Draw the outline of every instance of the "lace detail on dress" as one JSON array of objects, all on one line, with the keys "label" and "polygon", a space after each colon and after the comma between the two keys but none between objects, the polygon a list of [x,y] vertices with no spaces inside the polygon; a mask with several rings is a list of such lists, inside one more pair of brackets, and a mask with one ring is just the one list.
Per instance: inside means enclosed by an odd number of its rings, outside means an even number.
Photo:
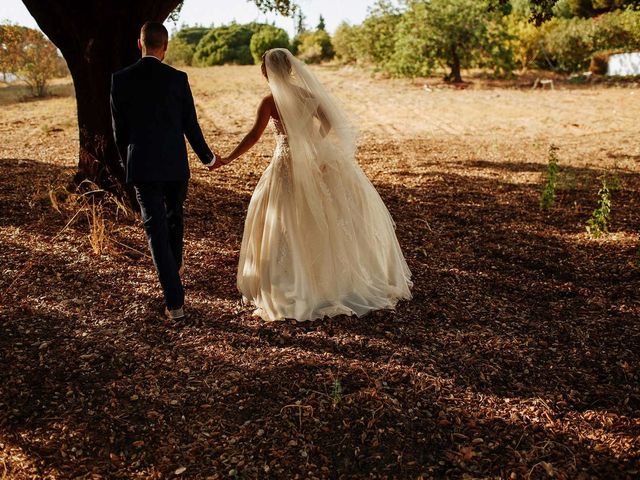
[{"label": "lace detail on dress", "polygon": [[283,131],[279,125],[282,125],[274,118],[272,125],[276,140],[276,145],[272,161],[272,167],[275,171],[277,181],[281,182],[284,189],[289,192],[292,192],[291,175],[291,155],[290,146],[286,134],[282,133]]},{"label": "lace detail on dress", "polygon": [[[281,240],[280,245],[278,250],[277,265],[281,265],[285,264],[285,260],[288,258],[289,250],[286,240],[287,239],[283,236]],[[286,264],[284,268],[287,268]]]},{"label": "lace detail on dress", "polygon": [[272,117],[272,125],[275,131],[276,136],[282,135],[280,136],[286,136],[286,132],[282,123],[279,119]]}]

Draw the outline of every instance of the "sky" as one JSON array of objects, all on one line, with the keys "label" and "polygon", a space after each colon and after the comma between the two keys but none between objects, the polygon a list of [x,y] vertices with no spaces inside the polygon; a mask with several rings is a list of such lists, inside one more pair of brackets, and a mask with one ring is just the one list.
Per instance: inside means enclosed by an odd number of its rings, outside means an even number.
[{"label": "sky", "polygon": [[[292,36],[294,32],[294,24],[293,19],[274,14],[263,15],[253,3],[246,0],[185,0],[180,17],[176,26],[171,22],[165,23],[170,32],[174,27],[178,27],[182,24],[200,24],[206,26],[213,24],[217,26],[235,20],[239,23],[254,21],[274,23],[287,31]],[[369,7],[374,4],[376,0],[297,0],[307,18],[307,26],[313,28],[317,25],[320,13],[324,16],[327,30],[332,33],[339,24],[344,20],[354,24],[360,23],[366,16]],[[21,0],[0,0],[0,21],[6,21],[36,28],[37,24],[31,16]]]}]

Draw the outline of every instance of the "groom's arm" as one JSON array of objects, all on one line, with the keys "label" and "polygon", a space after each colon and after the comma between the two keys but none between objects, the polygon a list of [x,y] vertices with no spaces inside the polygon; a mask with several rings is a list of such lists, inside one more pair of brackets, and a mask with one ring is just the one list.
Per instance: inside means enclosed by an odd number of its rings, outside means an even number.
[{"label": "groom's arm", "polygon": [[183,124],[184,132],[191,146],[203,164],[207,166],[212,166],[216,159],[216,157],[209,147],[204,137],[197,119],[197,115],[192,94],[186,73],[184,73],[185,96],[185,100]]},{"label": "groom's arm", "polygon": [[118,106],[117,105],[114,85],[115,81],[115,75],[112,75],[110,96],[110,100],[112,123],[112,127],[114,138],[120,158],[120,163],[126,171],[127,149],[129,141],[128,136],[128,132],[125,120]]}]

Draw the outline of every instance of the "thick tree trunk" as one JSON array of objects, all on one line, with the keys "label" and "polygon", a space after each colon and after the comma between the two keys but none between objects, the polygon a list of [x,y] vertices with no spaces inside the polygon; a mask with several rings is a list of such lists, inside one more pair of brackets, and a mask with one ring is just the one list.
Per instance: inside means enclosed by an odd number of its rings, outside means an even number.
[{"label": "thick tree trunk", "polygon": [[85,179],[93,181],[103,188],[113,191],[123,183],[124,177],[113,139],[109,105],[110,75],[126,65],[134,62],[139,55],[135,46],[135,32],[121,32],[122,37],[133,43],[133,48],[123,43],[109,45],[112,36],[101,33],[93,37],[87,47],[90,51],[83,55],[76,52],[63,52],[72,75],[76,94],[79,135],[79,153],[78,172],[75,179],[77,183]]},{"label": "thick tree trunk", "polygon": [[112,134],[109,103],[110,81],[112,73],[135,62],[141,56],[136,46],[141,25],[147,20],[164,21],[181,0],[93,0],[89,1],[67,0],[22,0],[42,30],[60,50],[67,63],[73,79],[76,94],[79,134],[79,158],[76,182],[88,179],[105,189],[124,195],[125,191],[123,187],[124,173],[121,168]]},{"label": "thick tree trunk", "polygon": [[450,64],[451,69],[450,78],[453,82],[458,83],[462,83],[461,72],[461,65],[460,58],[457,51],[457,46],[453,45],[451,48],[451,66]]}]

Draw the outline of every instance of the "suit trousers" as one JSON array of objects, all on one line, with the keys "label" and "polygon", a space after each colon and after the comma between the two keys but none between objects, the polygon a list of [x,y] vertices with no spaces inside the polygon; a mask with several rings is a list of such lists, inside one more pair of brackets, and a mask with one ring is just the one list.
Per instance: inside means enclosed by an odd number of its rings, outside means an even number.
[{"label": "suit trousers", "polygon": [[145,231],[152,257],[164,295],[167,308],[174,309],[182,307],[184,303],[184,289],[178,272],[182,264],[184,223],[183,204],[186,198],[188,181],[169,181],[167,182],[158,182],[138,183],[134,184],[137,199],[140,206]]}]

